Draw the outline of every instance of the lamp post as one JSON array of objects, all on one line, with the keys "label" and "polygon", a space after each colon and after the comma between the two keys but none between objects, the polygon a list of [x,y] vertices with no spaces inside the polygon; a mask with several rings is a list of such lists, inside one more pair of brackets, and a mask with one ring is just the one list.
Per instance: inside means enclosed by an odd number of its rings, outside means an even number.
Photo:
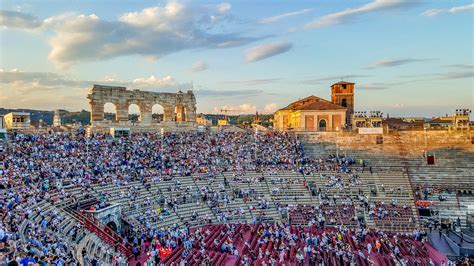
[{"label": "lamp post", "polygon": [[257,138],[258,132],[258,128],[255,128],[255,133],[254,137],[255,141],[255,146],[254,153],[255,161],[257,161],[257,151],[258,147]]},{"label": "lamp post", "polygon": [[336,141],[336,156],[339,157],[339,152],[338,139],[339,135],[338,137],[339,133],[337,132],[339,132],[339,128],[337,125],[336,130],[337,134]]},{"label": "lamp post", "polygon": [[86,129],[86,136],[85,134],[86,142],[86,158],[87,156],[86,169],[90,168],[89,167],[89,145],[90,131],[90,127]]},{"label": "lamp post", "polygon": [[161,139],[161,143],[160,141],[161,147],[160,155],[161,163],[161,174],[163,174],[164,162],[163,158],[164,150],[164,136],[165,132],[163,126],[160,131]]},{"label": "lamp post", "polygon": [[427,129],[426,125],[423,127],[424,131],[424,138],[425,154],[425,158],[427,158]]}]

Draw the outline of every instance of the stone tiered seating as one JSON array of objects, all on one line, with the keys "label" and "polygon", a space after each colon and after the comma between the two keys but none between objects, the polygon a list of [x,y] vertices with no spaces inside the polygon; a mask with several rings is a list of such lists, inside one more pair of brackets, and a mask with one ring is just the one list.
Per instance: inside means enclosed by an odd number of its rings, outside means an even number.
[{"label": "stone tiered seating", "polygon": [[320,215],[320,211],[314,207],[310,206],[298,206],[295,208],[290,210],[289,213],[289,220],[291,224],[298,225],[308,225],[312,219],[317,220],[317,219]]},{"label": "stone tiered seating", "polygon": [[270,173],[266,173],[266,180],[270,188],[270,193],[273,200],[285,205],[286,204],[309,204],[313,203],[313,198],[310,193],[306,185],[306,177],[298,173],[286,172],[277,175],[273,175]]},{"label": "stone tiered seating", "polygon": [[[230,235],[228,226],[218,225],[204,226],[200,232],[207,232],[202,243],[207,247],[204,252],[198,251],[202,244],[195,244],[190,250],[178,246],[165,261],[166,266],[171,262],[179,263],[183,261],[192,264],[199,264],[206,260],[212,264],[241,265],[247,264],[256,265],[270,264],[272,260],[278,263],[282,255],[284,262],[292,265],[297,264],[297,254],[301,254],[307,265],[310,259],[306,253],[302,252],[305,246],[313,247],[318,255],[314,257],[315,261],[329,265],[339,265],[340,258],[337,246],[344,245],[344,255],[347,265],[351,260],[354,265],[395,265],[398,260],[407,260],[412,266],[415,260],[422,265],[429,265],[431,260],[438,265],[445,257],[431,248],[428,243],[413,240],[410,236],[392,235],[385,237],[375,232],[369,232],[364,238],[352,231],[340,233],[332,229],[323,229],[315,227],[288,226],[284,229],[269,225],[256,224],[251,226],[241,225],[234,225],[234,231]],[[239,258],[223,251],[221,246],[225,243],[231,243],[239,252]],[[341,238],[337,242],[327,241],[327,237]],[[277,229],[284,233],[286,237],[277,236],[275,232]],[[289,235],[300,236],[302,233],[308,237],[296,237],[289,241]],[[371,253],[366,249],[369,242],[374,247]],[[381,243],[379,252],[375,251],[376,241]],[[399,247],[399,253],[396,257],[393,252],[395,246]],[[317,239],[318,244],[314,245],[313,239]]]},{"label": "stone tiered seating", "polygon": [[357,226],[358,224],[356,217],[355,209],[354,205],[350,204],[347,205],[343,204],[334,205],[324,204],[321,206],[321,210],[325,219],[327,225],[340,225],[353,226]]},{"label": "stone tiered seating", "polygon": [[[32,212],[27,219],[24,220],[20,227],[19,231],[21,239],[28,239],[31,233],[34,235],[34,231],[39,227],[59,240],[64,244],[62,252],[73,256],[80,241],[87,235],[87,231],[73,218],[66,212],[47,201],[41,201],[36,204],[27,208]],[[41,247],[33,245],[33,249],[38,249]]]},{"label": "stone tiered seating", "polygon": [[383,204],[379,202],[375,202],[375,208],[371,209],[373,213],[370,219],[374,220],[377,227],[383,230],[392,231],[398,231],[397,228],[405,227],[407,229],[403,230],[409,232],[415,227],[416,223],[413,218],[412,209],[408,206],[404,206],[388,204]]}]

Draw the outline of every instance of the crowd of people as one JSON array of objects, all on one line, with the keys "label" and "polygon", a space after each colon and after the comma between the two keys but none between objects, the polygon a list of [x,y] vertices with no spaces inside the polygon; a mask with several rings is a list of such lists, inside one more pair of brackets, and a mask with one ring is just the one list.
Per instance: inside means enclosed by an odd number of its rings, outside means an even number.
[{"label": "crowd of people", "polygon": [[[83,254],[81,262],[76,261],[74,244],[87,233],[80,223],[75,224],[64,236],[57,233],[68,214],[60,208],[53,208],[57,204],[70,204],[78,209],[81,198],[97,197],[98,203],[92,207],[98,209],[108,205],[111,194],[103,191],[95,195],[91,185],[127,187],[119,193],[121,198],[128,198],[127,209],[146,209],[132,221],[124,217],[131,225],[123,235],[123,244],[131,247],[134,259],[138,261],[145,253],[150,263],[157,265],[180,250],[182,261],[189,259],[195,249],[200,250],[203,261],[217,260],[217,253],[231,254],[239,258],[244,265],[250,265],[257,260],[263,264],[296,258],[296,262],[320,261],[329,247],[341,261],[350,263],[359,258],[369,259],[371,251],[359,253],[353,248],[348,248],[338,234],[353,236],[368,233],[361,223],[361,231],[341,227],[336,231],[320,231],[303,235],[290,231],[288,224],[257,226],[268,221],[266,210],[275,209],[281,214],[291,212],[291,207],[261,196],[253,186],[261,186],[264,181],[273,185],[271,193],[277,195],[286,188],[301,184],[299,179],[283,178],[278,174],[286,170],[308,175],[331,171],[337,174],[320,176],[326,179],[326,187],[345,188],[342,175],[349,175],[348,185],[355,186],[361,183],[357,171],[362,172],[366,162],[357,163],[354,159],[343,156],[332,156],[313,159],[306,156],[301,142],[287,133],[222,132],[208,133],[184,132],[161,134],[145,133],[133,134],[128,138],[115,138],[99,134],[88,137],[79,133],[16,134],[12,137],[0,176],[2,221],[0,225],[0,235],[2,254],[1,263],[18,263],[26,266],[30,263],[42,265],[99,265],[101,259],[92,254]],[[348,219],[358,225],[351,202],[330,202],[323,193],[319,193],[320,201],[324,203],[318,208],[318,216],[308,224],[322,229],[328,224],[337,224],[336,219]],[[186,223],[165,227],[155,226],[183,205],[192,203],[212,208],[213,214],[204,214],[194,210]],[[212,228],[191,229],[195,226],[212,222],[213,217],[225,228],[222,242],[211,242],[216,253],[208,254],[209,243],[205,243]],[[156,182],[172,181],[165,193],[140,198],[140,189],[129,184],[139,181],[147,190]],[[251,230],[257,225],[255,243],[247,243],[244,239],[249,237],[239,233],[245,227]],[[122,266],[126,259],[118,252],[114,251],[114,260],[104,262]],[[208,184],[194,187],[181,184],[178,177]],[[233,176],[213,185],[215,177],[230,172]],[[262,246],[269,241],[280,243],[272,250],[263,251]],[[251,224],[240,224],[241,218],[251,216]],[[232,206],[236,199],[242,199],[246,206]],[[235,184],[243,182],[248,183],[248,189],[238,188]],[[51,203],[51,208],[38,207],[42,201]],[[250,176],[244,173],[254,171],[263,174]],[[316,242],[304,243],[307,238],[317,238]],[[389,249],[397,256],[396,243]],[[72,187],[80,193],[70,193]],[[240,240],[234,243],[234,233]],[[342,203],[343,208],[333,207]],[[248,246],[243,253],[242,246]],[[294,246],[294,254],[289,253]]]},{"label": "crowd of people", "polygon": [[[167,255],[181,265],[196,264],[204,262],[211,264],[221,257],[214,253],[230,255],[225,257],[227,261],[244,265],[272,265],[290,263],[294,265],[372,265],[376,263],[383,265],[390,260],[398,261],[398,265],[436,265],[425,246],[419,233],[409,234],[387,234],[379,232],[373,232],[363,228],[351,229],[345,227],[327,228],[316,226],[295,226],[277,223],[252,225],[246,224],[230,224],[206,226],[189,231],[183,231],[175,234],[178,244],[171,243],[174,251],[170,254],[166,254],[166,249],[160,246],[166,244],[166,239],[156,246],[157,239],[162,237],[150,237],[145,241],[144,245],[150,255],[148,261],[149,265],[157,265],[161,262],[167,262]],[[448,266],[448,260],[440,262]]]},{"label": "crowd of people", "polygon": [[[0,204],[2,212],[1,234],[2,248],[8,251],[2,261],[32,256],[31,261],[41,261],[41,257],[59,264],[63,261],[72,262],[71,246],[54,234],[55,228],[63,219],[60,213],[44,212],[40,209],[28,208],[42,201],[58,202],[65,201],[77,202],[76,195],[69,195],[65,187],[72,186],[82,188],[82,196],[90,194],[89,187],[93,183],[105,184],[126,185],[133,180],[149,181],[154,180],[169,180],[176,176],[188,176],[202,174],[209,176],[226,171],[239,172],[264,168],[273,171],[281,169],[296,169],[304,160],[299,143],[292,137],[286,134],[274,133],[262,134],[246,133],[168,133],[164,135],[148,133],[132,134],[130,138],[114,139],[109,136],[98,134],[88,138],[82,133],[65,133],[17,134],[11,136],[7,155],[1,157],[4,169],[0,169],[0,186],[2,193]],[[130,198],[132,203],[136,195],[134,189],[131,188],[121,196]],[[43,217],[38,223],[27,218],[33,211]],[[25,232],[20,232],[23,221],[29,221]],[[154,214],[159,217],[166,214],[166,207],[162,212]],[[151,197],[145,204],[153,202]],[[178,206],[172,202],[169,206]],[[226,220],[224,213],[221,219]]]}]

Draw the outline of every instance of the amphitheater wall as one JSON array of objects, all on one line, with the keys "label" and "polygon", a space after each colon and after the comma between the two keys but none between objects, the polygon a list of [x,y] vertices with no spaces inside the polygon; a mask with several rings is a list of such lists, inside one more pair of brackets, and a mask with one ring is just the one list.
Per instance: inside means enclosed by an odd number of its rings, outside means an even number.
[{"label": "amphitheater wall", "polygon": [[[124,87],[120,87],[100,85],[94,85],[87,97],[91,107],[91,126],[94,132],[106,131],[111,127],[129,127],[133,131],[148,131],[159,130],[163,128],[171,130],[175,128],[194,128],[196,125],[196,100],[192,91],[172,93],[134,90],[128,90]],[[105,119],[105,104],[112,104],[115,108],[115,118],[113,121]],[[163,111],[161,123],[153,120],[153,107],[156,105],[162,106]],[[130,121],[129,116],[129,109],[133,104],[138,108],[138,121]]]},{"label": "amphitheater wall", "polygon": [[438,148],[458,146],[468,147],[469,148],[474,149],[474,145],[470,142],[472,137],[470,132],[429,131],[403,131],[401,132],[396,132],[380,135],[365,135],[349,132],[312,132],[296,133],[299,139],[307,143],[325,143],[343,146],[363,147],[369,145],[377,145],[377,138],[382,139],[381,145],[388,146],[393,146],[400,145],[408,148],[413,147],[428,146],[426,147],[434,146]]}]

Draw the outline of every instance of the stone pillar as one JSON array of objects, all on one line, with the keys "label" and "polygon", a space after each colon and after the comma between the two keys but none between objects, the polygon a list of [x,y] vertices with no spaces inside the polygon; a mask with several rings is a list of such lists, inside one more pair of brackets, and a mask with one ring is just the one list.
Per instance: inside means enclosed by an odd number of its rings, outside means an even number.
[{"label": "stone pillar", "polygon": [[128,102],[124,102],[120,101],[120,102],[114,104],[116,105],[117,117],[118,122],[124,122],[128,121],[128,110],[129,106]]},{"label": "stone pillar", "polygon": [[191,122],[196,122],[196,110],[195,106],[191,105],[187,105],[189,106],[186,106],[186,121]]},{"label": "stone pillar", "polygon": [[333,120],[333,115],[331,114],[329,114],[328,119],[328,123],[327,127],[328,131],[334,131],[333,128],[333,122],[332,124]]},{"label": "stone pillar", "polygon": [[163,106],[164,112],[163,117],[163,121],[166,122],[173,122],[174,120],[174,106]]},{"label": "stone pillar", "polygon": [[91,124],[93,124],[93,122],[99,122],[104,120],[104,104],[101,102],[96,102],[93,100],[90,101],[91,111]]},{"label": "stone pillar", "polygon": [[151,125],[152,123],[152,104],[147,102],[143,102],[145,103],[140,103],[139,105],[141,116],[141,125]]}]

